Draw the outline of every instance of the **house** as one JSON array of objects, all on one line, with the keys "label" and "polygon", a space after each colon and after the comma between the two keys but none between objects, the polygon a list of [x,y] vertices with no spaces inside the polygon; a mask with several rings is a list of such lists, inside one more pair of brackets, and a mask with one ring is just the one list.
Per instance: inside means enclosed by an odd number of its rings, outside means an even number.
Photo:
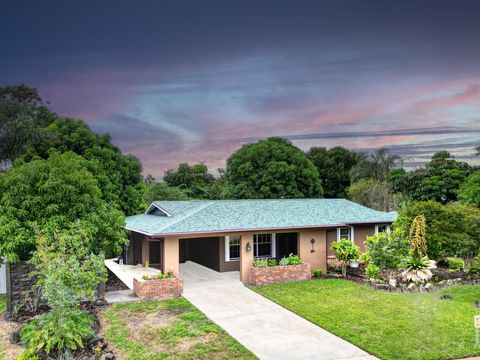
[{"label": "house", "polygon": [[126,227],[130,232],[130,244],[126,252],[125,259],[127,264],[144,264],[148,261],[150,266],[159,268],[164,272],[179,274],[179,264],[189,260],[220,272],[231,271],[239,271],[241,280],[248,283],[248,273],[255,257],[262,257],[279,259],[292,253],[297,254],[314,269],[321,268],[326,271],[327,256],[334,253],[329,249],[332,242],[345,238],[350,239],[363,251],[366,237],[382,231],[388,231],[396,215],[371,209],[344,199],[270,199],[268,200],[203,200],[181,201],[157,201],[152,203],[144,214],[126,217]]}]

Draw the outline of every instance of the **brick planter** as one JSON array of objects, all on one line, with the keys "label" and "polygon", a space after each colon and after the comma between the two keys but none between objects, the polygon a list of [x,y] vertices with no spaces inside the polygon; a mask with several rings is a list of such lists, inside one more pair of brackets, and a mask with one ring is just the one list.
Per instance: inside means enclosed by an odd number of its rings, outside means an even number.
[{"label": "brick planter", "polygon": [[181,296],[183,291],[183,279],[177,277],[172,278],[155,279],[147,280],[139,280],[135,278],[133,280],[133,291],[140,299],[145,300],[159,300],[173,298]]},{"label": "brick planter", "polygon": [[303,263],[305,264],[295,265],[278,266],[262,268],[251,267],[249,271],[249,283],[252,285],[258,285],[271,284],[294,281],[307,280],[311,278],[311,268],[310,264]]}]

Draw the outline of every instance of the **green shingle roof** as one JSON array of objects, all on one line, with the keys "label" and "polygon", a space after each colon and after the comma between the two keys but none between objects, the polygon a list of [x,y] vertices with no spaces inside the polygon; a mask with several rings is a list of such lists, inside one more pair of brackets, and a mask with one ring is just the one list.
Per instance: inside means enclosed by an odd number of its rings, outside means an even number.
[{"label": "green shingle roof", "polygon": [[368,208],[344,199],[271,199],[267,200],[203,200],[181,201],[157,201],[152,204],[168,212],[172,216],[163,216],[151,214],[144,214],[126,217],[126,229],[151,235],[168,235],[213,232],[242,231],[264,229],[296,228],[342,226],[361,223],[391,223],[395,218],[397,214],[378,211]]}]

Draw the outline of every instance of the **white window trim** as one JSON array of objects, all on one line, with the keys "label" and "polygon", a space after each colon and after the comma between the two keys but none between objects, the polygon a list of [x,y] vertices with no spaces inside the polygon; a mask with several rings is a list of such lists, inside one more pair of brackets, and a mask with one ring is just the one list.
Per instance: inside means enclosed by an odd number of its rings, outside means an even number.
[{"label": "white window trim", "polygon": [[[230,259],[230,236],[225,236],[225,262],[231,262],[240,261],[240,256],[239,258]],[[241,239],[241,235],[240,238],[240,255],[241,257],[241,245],[242,247]]]},{"label": "white window trim", "polygon": [[379,227],[382,226],[386,226],[386,232],[389,233],[391,232],[391,226],[387,224],[382,224],[378,225],[379,224],[375,225],[375,235],[379,234]]},{"label": "white window trim", "polygon": [[340,235],[341,234],[340,231],[342,229],[349,229],[349,241],[350,239],[353,243],[354,241],[354,227],[352,226],[349,227],[347,226],[343,227],[338,227],[337,230],[337,242],[339,242],[341,240]]},{"label": "white window trim", "polygon": [[[276,233],[267,233],[271,235],[271,252],[270,256],[254,256],[254,258],[275,258],[276,256]],[[252,251],[255,251],[254,246],[255,248],[255,245],[253,241],[251,242],[253,242]],[[259,233],[257,234],[254,235],[261,235],[266,233]],[[253,240],[253,238],[251,239]]]}]

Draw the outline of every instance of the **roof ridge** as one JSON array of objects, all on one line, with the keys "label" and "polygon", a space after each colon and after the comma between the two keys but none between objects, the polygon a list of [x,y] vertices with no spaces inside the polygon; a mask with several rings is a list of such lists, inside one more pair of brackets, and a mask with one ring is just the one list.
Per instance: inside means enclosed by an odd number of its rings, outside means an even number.
[{"label": "roof ridge", "polygon": [[213,204],[214,203],[210,200],[206,200],[205,199],[206,203],[188,212],[174,220],[169,223],[163,230],[164,231],[165,231],[172,226],[177,224],[187,219],[193,215],[205,209]]}]

